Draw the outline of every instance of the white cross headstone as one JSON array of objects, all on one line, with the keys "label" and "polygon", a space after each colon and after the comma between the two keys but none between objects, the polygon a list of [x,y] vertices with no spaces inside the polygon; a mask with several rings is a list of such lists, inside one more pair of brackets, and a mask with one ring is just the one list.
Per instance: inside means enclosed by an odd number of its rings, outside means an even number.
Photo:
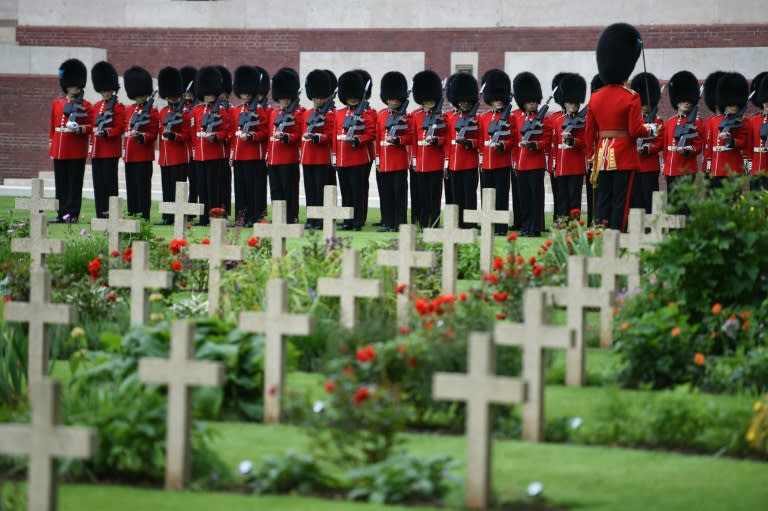
[{"label": "white cross headstone", "polygon": [[601,334],[604,330],[603,321],[607,321],[608,335],[612,335],[612,323],[613,295],[604,289],[590,287],[586,258],[579,256],[569,256],[567,264],[568,287],[544,287],[540,289],[552,298],[555,307],[566,307],[567,326],[576,332],[576,344],[567,350],[566,379],[566,386],[579,387],[585,385],[585,356],[586,312],[598,309],[601,314]]},{"label": "white cross headstone", "polygon": [[187,201],[188,193],[188,182],[176,182],[175,197],[174,202],[161,202],[159,205],[159,212],[163,214],[169,214],[174,216],[174,239],[186,239],[186,216],[198,216],[204,214],[204,205],[201,203],[190,203]]},{"label": "white cross headstone", "polygon": [[478,210],[464,210],[464,221],[479,224],[481,232],[480,251],[480,259],[479,263],[481,272],[491,272],[494,252],[493,248],[494,244],[494,224],[502,224],[506,226],[510,224],[512,219],[512,212],[508,210],[495,210],[496,194],[496,190],[492,188],[482,188],[482,207]]},{"label": "white cross headstone", "polygon": [[67,427],[61,426],[61,382],[46,379],[29,384],[29,394],[32,410],[32,420],[30,425],[0,425],[0,453],[12,455],[25,455],[29,457],[28,476],[28,511],[55,511],[57,507],[57,483],[55,465],[55,458],[66,458],[85,459],[91,457],[96,450],[97,436],[93,429]]},{"label": "white cross headstone", "polygon": [[139,380],[143,382],[168,386],[165,488],[171,490],[183,489],[189,480],[191,463],[190,456],[191,399],[190,386],[220,386],[224,383],[225,367],[221,362],[202,362],[193,360],[195,348],[194,341],[194,327],[189,321],[177,320],[172,323],[170,354],[169,359],[153,358],[142,358],[139,362]]},{"label": "white cross headstone", "polygon": [[335,238],[336,228],[336,219],[343,220],[352,219],[354,215],[354,207],[343,207],[337,206],[337,187],[329,184],[324,187],[324,195],[323,206],[307,206],[307,218],[321,218],[323,221],[323,235],[325,240],[327,240]]},{"label": "white cross headstone", "polygon": [[[416,227],[411,224],[401,224],[398,250],[378,250],[377,255],[377,264],[384,266],[394,266],[398,268],[397,285],[405,285],[406,290],[410,292],[413,282],[415,268],[430,268],[434,266],[436,257],[433,252],[416,250]],[[408,325],[408,318],[409,302],[408,293],[399,293],[397,297],[397,323],[400,327]]]},{"label": "white cross headstone", "polygon": [[543,349],[574,349],[576,342],[576,331],[567,327],[546,325],[546,297],[540,289],[528,288],[524,294],[524,323],[516,323],[496,321],[494,335],[498,345],[513,346],[521,346],[523,350],[522,378],[528,386],[529,394],[522,411],[522,440],[538,442],[543,441],[544,419],[544,399],[545,369]]},{"label": "white cross headstone", "polygon": [[301,238],[303,235],[304,226],[300,224],[288,224],[287,217],[286,201],[282,200],[276,200],[272,202],[272,223],[268,224],[255,223],[253,226],[253,235],[262,238],[271,238],[272,242],[272,259],[283,257],[286,253],[286,238]]},{"label": "white cross headstone", "polygon": [[43,213],[34,211],[30,213],[30,238],[16,238],[12,239],[12,252],[30,253],[31,267],[40,268],[44,266],[44,259],[47,254],[58,254],[64,252],[64,241],[51,239],[47,237],[47,220]]},{"label": "white cross headstone", "polygon": [[423,241],[442,244],[442,290],[443,294],[454,294],[456,283],[457,245],[461,243],[474,243],[476,239],[476,233],[474,229],[459,229],[459,209],[457,205],[446,205],[443,212],[443,228],[425,228],[423,232]]},{"label": "white cross headstone", "polygon": [[286,365],[284,344],[284,336],[291,335],[308,335],[312,328],[312,316],[308,314],[289,314],[288,309],[288,295],[286,282],[282,279],[272,279],[267,283],[266,300],[266,312],[240,312],[239,329],[249,332],[265,334],[264,377],[264,417],[265,423],[279,423],[281,418],[281,396],[284,390],[285,370]]},{"label": "white cross headstone", "polygon": [[652,196],[652,212],[646,218],[646,226],[650,228],[652,232],[656,232],[660,242],[670,229],[681,229],[685,227],[686,223],[686,216],[679,214],[671,214],[667,213],[667,195],[665,192],[655,191]]},{"label": "white cross headstone", "polygon": [[213,317],[218,313],[220,297],[221,266],[223,261],[232,260],[239,261],[245,258],[245,248],[226,244],[226,219],[220,218],[211,218],[210,223],[209,244],[196,244],[190,245],[190,258],[208,260],[209,268],[208,296],[209,316]]},{"label": "white cross headstone", "polygon": [[12,301],[5,304],[4,313],[4,321],[28,322],[28,381],[31,383],[41,381],[48,373],[49,356],[48,324],[69,324],[75,321],[76,311],[72,305],[51,303],[51,276],[47,270],[39,268],[30,268],[30,302],[16,302]]},{"label": "white cross headstone", "polygon": [[140,222],[137,220],[127,220],[122,218],[123,200],[119,197],[113,196],[109,198],[109,211],[107,219],[93,218],[91,222],[92,231],[105,232],[108,236],[108,248],[110,252],[121,252],[121,233],[138,233],[140,230]]},{"label": "white cross headstone", "polygon": [[318,279],[318,296],[338,296],[340,300],[340,322],[345,328],[352,329],[357,325],[357,308],[356,299],[360,297],[375,298],[382,295],[382,285],[380,280],[358,278],[360,267],[360,253],[357,249],[346,248],[343,253],[341,277],[337,278],[322,277]]},{"label": "white cross headstone", "polygon": [[492,421],[489,412],[489,404],[501,404],[524,403],[527,398],[527,386],[521,379],[497,376],[495,364],[495,347],[489,333],[472,332],[468,342],[469,356],[467,374],[463,375],[452,373],[434,373],[433,378],[433,397],[436,399],[466,401],[466,420],[465,427],[466,449],[466,474],[465,507],[472,509],[487,509],[491,486],[491,425]]},{"label": "white cross headstone", "polygon": [[147,325],[149,318],[149,289],[156,288],[170,289],[172,282],[172,278],[168,271],[151,271],[149,263],[149,244],[145,241],[134,241],[132,245],[131,270],[109,270],[109,285],[115,287],[130,287],[131,291],[131,323],[136,324]]},{"label": "white cross headstone", "polygon": [[15,198],[15,209],[28,211],[31,213],[41,213],[47,211],[58,211],[58,201],[54,198],[44,198],[44,182],[42,179],[34,178],[30,180],[31,198]]},{"label": "white cross headstone", "polygon": [[627,231],[628,232],[619,234],[619,242],[620,248],[628,250],[630,254],[637,254],[644,250],[653,250],[655,244],[661,241],[656,235],[655,231],[646,232],[647,224],[647,215],[644,209],[638,208],[632,208],[629,213]]}]

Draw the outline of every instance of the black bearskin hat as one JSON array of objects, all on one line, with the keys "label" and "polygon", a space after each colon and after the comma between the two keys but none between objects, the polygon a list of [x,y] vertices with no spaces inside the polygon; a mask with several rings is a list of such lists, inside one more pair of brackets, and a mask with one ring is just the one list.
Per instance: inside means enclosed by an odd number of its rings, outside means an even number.
[{"label": "black bearskin hat", "polygon": [[603,32],[598,41],[596,50],[597,66],[600,77],[605,84],[621,84],[629,78],[641,53],[642,41],[640,34],[634,26],[624,23],[617,23],[607,27]]},{"label": "black bearskin hat", "polygon": [[218,96],[223,90],[221,73],[216,66],[206,66],[199,69],[194,82],[195,95],[201,102],[205,96]]},{"label": "black bearskin hat", "polygon": [[749,85],[747,80],[742,74],[735,72],[730,72],[723,75],[717,83],[717,104],[721,112],[724,112],[726,106],[736,105],[740,109],[746,106],[749,93]]},{"label": "black bearskin hat", "polygon": [[[649,105],[649,109],[655,108],[660,100],[661,92],[659,81],[652,73],[642,72],[635,75],[631,82],[630,88],[638,93],[641,101],[641,105]],[[647,98],[648,92],[650,95],[650,100]],[[646,87],[646,80],[647,82],[647,90]]]},{"label": "black bearskin hat", "polygon": [[373,84],[371,75],[366,70],[362,69],[355,69],[353,71],[359,74],[362,78],[364,87],[368,86],[365,92],[365,99],[369,100],[371,96]]},{"label": "black bearskin hat", "polygon": [[431,70],[425,70],[414,74],[412,82],[412,88],[413,98],[415,102],[421,105],[427,101],[432,101],[439,102],[443,94],[441,80],[438,74]]},{"label": "black bearskin hat", "polygon": [[332,92],[337,89],[338,85],[338,80],[336,76],[331,70],[327,69],[323,70],[327,73],[328,73],[331,83],[331,90]]},{"label": "black bearskin hat", "polygon": [[331,87],[331,79],[327,72],[319,69],[316,69],[307,74],[305,81],[305,90],[306,94],[309,99],[316,98],[329,98],[334,90]]},{"label": "black bearskin hat", "polygon": [[563,107],[562,93],[561,88],[556,88],[561,85],[561,81],[563,77],[570,73],[562,72],[558,72],[553,78],[551,84],[551,88],[554,92],[554,96],[553,98],[556,104],[560,105],[562,109]]},{"label": "black bearskin hat", "polygon": [[400,71],[389,71],[383,75],[380,84],[380,98],[385,104],[387,100],[397,99],[398,100],[405,101],[408,96],[408,85],[406,77]]},{"label": "black bearskin hat", "polygon": [[162,99],[170,98],[181,97],[184,91],[183,79],[179,70],[173,67],[164,67],[158,74],[158,94]]},{"label": "black bearskin hat", "polygon": [[491,69],[486,71],[481,80],[481,87],[483,90],[483,99],[485,103],[489,105],[494,101],[503,101],[505,104],[510,102],[512,90],[510,78],[504,70],[496,69]]},{"label": "black bearskin hat", "polygon": [[256,93],[263,96],[267,96],[269,94],[271,86],[270,77],[269,73],[262,67],[257,65],[253,67],[257,73],[257,78],[261,77],[260,78],[259,85]]},{"label": "black bearskin hat", "polygon": [[604,86],[605,84],[602,80],[599,74],[595,74],[592,79],[590,83],[590,92],[591,94],[595,92]]},{"label": "black bearskin hat", "polygon": [[91,70],[91,78],[94,89],[97,92],[110,91],[118,91],[120,88],[118,79],[118,75],[114,67],[108,62],[104,61],[100,61],[93,66]]},{"label": "black bearskin hat", "polygon": [[752,104],[756,106],[758,109],[762,110],[762,103],[758,100],[760,99],[758,91],[759,91],[761,82],[768,73],[768,72],[764,71],[757,74],[752,80],[750,84],[750,94],[754,93],[751,99]]},{"label": "black bearskin hat", "polygon": [[126,95],[131,99],[143,96],[147,96],[151,94],[153,90],[153,84],[151,75],[147,70],[139,66],[134,66],[125,71],[123,78]]},{"label": "black bearskin hat", "polygon": [[281,99],[289,99],[293,100],[298,97],[300,86],[300,79],[298,74],[294,69],[286,67],[282,67],[272,76],[272,97],[274,101],[278,101]]},{"label": "black bearskin hat", "polygon": [[753,102],[758,104],[761,111],[763,108],[763,104],[768,102],[768,79],[765,78],[760,81],[759,86],[753,98]]},{"label": "black bearskin hat", "polygon": [[704,101],[708,108],[712,113],[716,113],[717,109],[717,84],[719,80],[725,73],[724,71],[716,71],[707,76],[704,82]]},{"label": "black bearskin hat", "polygon": [[246,65],[241,65],[234,70],[233,91],[235,95],[239,97],[242,94],[248,94],[255,98],[258,91],[259,83],[259,73],[252,66]]},{"label": "black bearskin hat", "polygon": [[222,77],[222,92],[228,95],[232,93],[233,88],[232,87],[232,76],[230,71],[226,67],[221,65],[216,65]]},{"label": "black bearskin hat", "polygon": [[60,86],[63,92],[66,93],[67,87],[77,86],[84,90],[87,79],[87,69],[83,62],[77,59],[73,58],[65,61],[61,64],[58,70],[58,75]]},{"label": "black bearskin hat", "polygon": [[538,79],[533,73],[527,72],[521,72],[513,79],[513,87],[515,102],[521,110],[524,109],[524,104],[529,101],[540,103],[542,99],[542,92],[540,83]]},{"label": "black bearskin hat", "polygon": [[338,97],[342,103],[346,104],[349,99],[357,98],[358,99],[363,99],[365,94],[364,88],[365,86],[362,75],[354,71],[347,71],[338,77]]},{"label": "black bearskin hat", "polygon": [[670,101],[673,109],[677,111],[677,105],[681,102],[686,101],[695,105],[699,102],[700,94],[699,89],[700,89],[698,80],[694,74],[688,71],[680,71],[672,75],[668,83]]},{"label": "black bearskin hat", "polygon": [[559,83],[560,90],[558,90],[562,103],[568,102],[573,103],[584,103],[586,96],[586,90],[587,86],[586,81],[582,76],[576,73],[565,73],[562,77]]},{"label": "black bearskin hat", "polygon": [[472,74],[466,73],[455,73],[449,80],[449,82],[446,93],[447,98],[452,105],[457,108],[460,102],[468,102],[473,104],[479,100],[479,89],[478,82]]},{"label": "black bearskin hat", "polygon": [[180,69],[184,91],[186,91],[191,81],[192,83],[192,87],[190,90],[194,92],[194,83],[197,72],[197,69],[192,66],[185,66]]}]

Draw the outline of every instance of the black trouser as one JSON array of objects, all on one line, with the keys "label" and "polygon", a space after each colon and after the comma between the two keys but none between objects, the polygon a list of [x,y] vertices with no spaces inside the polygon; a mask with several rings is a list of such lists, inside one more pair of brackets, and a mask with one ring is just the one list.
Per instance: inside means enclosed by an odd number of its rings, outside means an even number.
[{"label": "black trouser", "polygon": [[[509,201],[511,178],[510,179],[511,167],[489,170],[483,170],[480,175],[481,188],[492,188],[496,190],[496,195],[494,208],[497,210],[509,211]],[[496,235],[505,235],[510,225],[506,224],[494,224],[494,231]],[[481,191],[481,200],[482,198],[482,189]]]},{"label": "black trouser", "polygon": [[591,180],[591,176],[592,172],[588,171],[585,177],[585,181],[587,200],[587,224],[590,225],[595,221],[594,213],[594,205],[595,191],[592,186]]},{"label": "black trouser", "polygon": [[228,188],[227,179],[229,176],[229,167],[227,162],[223,159],[206,161],[203,174],[205,185],[200,191],[201,196],[205,199],[207,194],[207,204],[204,200],[206,214],[210,216],[210,210],[216,208],[224,209],[225,214],[228,218],[227,210],[230,208],[226,205],[231,202],[230,197],[226,195]]},{"label": "black trouser", "polygon": [[299,183],[299,163],[291,163],[293,164],[272,165],[268,166],[268,171],[271,199],[274,203],[275,200],[282,200],[286,201],[286,214],[288,223],[298,223]]},{"label": "black trouser", "polygon": [[512,227],[515,229],[519,229],[521,225],[521,219],[522,215],[520,207],[520,197],[518,176],[516,171],[512,171],[510,175],[512,202],[513,220]]},{"label": "black trouser", "polygon": [[256,180],[257,169],[259,160],[234,160],[233,165],[235,200],[235,221],[240,224],[247,225],[253,224],[256,220],[256,191],[257,187]]},{"label": "black trouser", "polygon": [[684,199],[677,194],[676,189],[680,184],[679,180],[687,176],[664,176],[667,186],[667,199],[668,203],[676,213],[687,215],[690,211]]},{"label": "black trouser", "polygon": [[635,175],[632,191],[631,200],[631,208],[641,208],[645,209],[646,213],[651,213],[652,205],[652,196],[654,192],[659,190],[659,172],[638,172]]},{"label": "black trouser", "polygon": [[266,160],[256,160],[254,170],[255,195],[254,202],[254,223],[263,220],[267,213],[267,202],[268,174]]},{"label": "black trouser", "polygon": [[377,172],[377,180],[379,187],[382,225],[387,228],[398,229],[400,224],[407,223],[408,184],[407,181],[407,169],[397,171]]},{"label": "black trouser", "polygon": [[[175,202],[175,190],[177,182],[184,182],[187,178],[188,164],[178,164],[180,165],[166,166],[161,166],[161,176],[162,194],[163,202]],[[164,213],[162,217],[165,222],[173,222],[174,214]]]},{"label": "black trouser", "polygon": [[129,215],[141,214],[145,220],[149,220],[151,205],[151,180],[153,172],[153,161],[141,162],[126,163],[125,168],[127,192],[127,207]]},{"label": "black trouser", "polygon": [[449,171],[449,178],[447,182],[447,190],[451,189],[451,201],[448,200],[448,194],[446,190],[446,204],[457,204],[459,208],[459,224],[461,228],[477,227],[475,223],[468,223],[464,221],[464,210],[477,210],[477,191],[479,179],[478,168],[472,168],[464,170]]},{"label": "black trouser", "polygon": [[[365,222],[365,209],[367,201],[367,170],[370,164],[366,163],[358,166],[341,167],[337,167],[339,183],[342,197],[342,207],[354,207],[354,217],[351,224],[354,227],[358,227],[362,228]],[[350,226],[349,220],[345,220],[343,225]]]},{"label": "black trouser", "polygon": [[[442,171],[436,171],[432,172],[415,172],[412,174],[411,201],[411,205],[418,204],[418,214],[415,219],[417,224],[423,228],[432,227],[437,224],[441,212],[442,190],[443,175]],[[415,218],[412,211],[412,219]]]},{"label": "black trouser", "polygon": [[191,161],[188,167],[188,178],[189,186],[188,203],[201,203],[203,202],[200,190],[206,187],[203,178],[203,172],[204,162],[200,161]]},{"label": "black trouser", "polygon": [[199,220],[201,225],[208,225],[209,221],[210,200],[211,194],[207,182],[207,175],[210,173],[215,173],[218,166],[218,160],[208,160],[204,161],[195,161],[193,165],[195,176],[195,180],[197,184],[196,192],[197,202],[204,204],[203,213]]},{"label": "black trouser", "polygon": [[604,223],[610,229],[625,231],[635,171],[623,170],[613,170],[611,171],[601,171],[598,180],[596,212],[597,223]]},{"label": "black trouser", "polygon": [[542,212],[543,211],[541,203],[543,199],[544,181],[544,168],[539,170],[517,171],[520,200],[520,227],[522,232],[531,235],[537,236],[541,233],[543,221]]},{"label": "black trouser", "polygon": [[110,158],[92,158],[92,178],[94,190],[95,208],[97,218],[107,218],[109,207],[109,197],[118,195],[118,157]]},{"label": "black trouser", "polygon": [[62,221],[67,214],[70,219],[79,218],[81,209],[82,199],[82,191],[85,168],[85,159],[66,160],[54,159],[55,196],[59,204],[58,214],[57,218]]},{"label": "black trouser", "polygon": [[232,168],[230,167],[229,160],[225,159],[221,160],[222,165],[221,172],[223,184],[222,193],[222,197],[223,206],[226,212],[226,216],[230,217],[232,198]]},{"label": "black trouser", "polygon": [[577,209],[581,210],[581,200],[584,175],[572,175],[560,176],[556,178],[557,184],[555,195],[555,207],[554,218],[570,216],[570,210]]},{"label": "black trouser", "polygon": [[411,224],[417,224],[420,213],[421,205],[414,200],[416,196],[417,191],[415,179],[416,172],[413,168],[409,168],[409,195],[411,199],[410,201],[411,217]]},{"label": "black trouser", "polygon": [[[549,176],[551,190],[553,198],[553,220],[558,217],[558,212],[561,208],[559,206],[559,198],[558,191],[559,179],[555,176],[554,172],[548,172]],[[544,203],[542,201],[542,207],[544,207]]]},{"label": "black trouser", "polygon": [[[322,164],[306,165],[303,166],[303,176],[306,201],[306,206],[323,206],[324,193],[323,189],[330,164]],[[315,218],[311,219],[307,216],[307,223],[314,227],[318,228],[322,228],[322,219]]]}]

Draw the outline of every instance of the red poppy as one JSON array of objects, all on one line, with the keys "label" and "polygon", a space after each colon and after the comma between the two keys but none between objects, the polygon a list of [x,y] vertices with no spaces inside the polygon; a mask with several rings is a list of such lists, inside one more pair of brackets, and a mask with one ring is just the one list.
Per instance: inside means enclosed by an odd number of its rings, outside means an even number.
[{"label": "red poppy", "polygon": [[209,238],[204,238],[201,240],[201,244],[205,245],[209,245],[210,243],[210,242]]},{"label": "red poppy", "polygon": [[110,291],[107,296],[107,299],[112,302],[115,302],[117,297],[115,292],[114,291]]},{"label": "red poppy", "polygon": [[424,299],[419,298],[417,299],[416,299],[414,303],[417,313],[421,316],[425,315],[428,311],[428,307],[429,307],[427,303]]},{"label": "red poppy", "polygon": [[594,237],[594,231],[590,230],[588,230],[586,234],[587,234],[587,239],[590,241],[592,241]]},{"label": "red poppy", "polygon": [[331,393],[335,390],[336,386],[335,382],[331,381],[327,381],[324,386],[324,388],[327,393]]},{"label": "red poppy", "polygon": [[459,296],[460,301],[462,302],[466,301],[467,297],[466,293],[465,292],[461,292]]},{"label": "red poppy", "polygon": [[535,256],[530,256],[529,260],[529,264],[533,265],[535,264],[537,260]]},{"label": "red poppy", "polygon": [[130,262],[132,259],[132,247],[131,249],[130,247],[126,249],[123,254],[123,261],[128,262]]},{"label": "red poppy", "polygon": [[376,356],[375,352],[372,346],[368,345],[358,350],[356,354],[356,357],[359,362],[364,363],[371,362],[375,360]]},{"label": "red poppy", "polygon": [[251,236],[247,241],[248,246],[254,248],[252,247],[256,247],[259,243],[259,238],[254,236]]},{"label": "red poppy", "polygon": [[494,285],[498,283],[498,278],[496,274],[492,273],[488,274],[482,276],[483,280],[485,280],[490,283]]},{"label": "red poppy", "polygon": [[405,326],[401,326],[400,328],[399,326],[399,334],[403,336],[408,335],[410,331],[409,327]]},{"label": "red poppy", "polygon": [[505,290],[505,291],[493,293],[493,297],[496,302],[501,302],[506,301],[509,295],[508,291]]},{"label": "red poppy", "polygon": [[518,234],[514,232],[510,232],[507,237],[507,241],[514,241],[517,239],[518,235]]},{"label": "red poppy", "polygon": [[538,265],[534,265],[533,271],[534,277],[539,277],[544,270],[544,267]]},{"label": "red poppy", "polygon": [[119,256],[120,254],[118,250],[113,250],[110,255],[114,258]]},{"label": "red poppy", "polygon": [[353,402],[357,407],[364,402],[370,395],[370,393],[367,387],[361,387],[353,394]]},{"label": "red poppy", "polygon": [[397,285],[396,289],[396,293],[398,294],[402,294],[405,290],[407,288],[406,284],[401,283]]},{"label": "red poppy", "polygon": [[177,272],[182,271],[183,267],[182,263],[178,260],[173,260],[171,261],[170,266],[172,270]]},{"label": "red poppy", "polygon": [[581,213],[580,209],[578,208],[574,208],[570,210],[570,215],[576,217],[580,217]]},{"label": "red poppy", "polygon": [[416,359],[412,358],[409,358],[407,361],[407,365],[412,368],[416,367],[417,363]]},{"label": "red poppy", "polygon": [[552,239],[550,238],[544,242],[544,245],[547,247],[551,247],[553,244],[554,243]]},{"label": "red poppy", "polygon": [[503,266],[503,261],[501,257],[502,256],[495,256],[493,263],[493,267],[496,271],[500,270]]},{"label": "red poppy", "polygon": [[524,263],[525,265],[525,260],[523,256],[518,256],[516,260],[516,264],[522,266]]},{"label": "red poppy", "polygon": [[347,377],[350,377],[354,375],[354,368],[351,366],[346,366],[342,371],[343,375]]},{"label": "red poppy", "polygon": [[495,316],[496,319],[498,320],[502,320],[506,319],[506,314],[502,313],[497,313]]}]

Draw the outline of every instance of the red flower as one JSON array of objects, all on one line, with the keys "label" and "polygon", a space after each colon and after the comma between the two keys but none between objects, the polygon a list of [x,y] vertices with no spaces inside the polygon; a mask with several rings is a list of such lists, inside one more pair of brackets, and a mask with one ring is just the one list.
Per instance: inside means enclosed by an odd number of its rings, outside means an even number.
[{"label": "red flower", "polygon": [[553,240],[550,238],[544,242],[544,245],[547,247],[551,247],[553,244]]},{"label": "red flower", "polygon": [[424,299],[419,298],[415,300],[415,307],[417,312],[420,316],[424,316],[428,311],[428,305]]},{"label": "red flower", "polygon": [[406,285],[406,284],[401,283],[396,286],[396,293],[398,294],[402,294],[405,290],[407,286]]},{"label": "red flower", "polygon": [[173,239],[170,243],[170,251],[172,255],[179,255],[181,248],[186,247],[188,244],[185,239]]},{"label": "red flower", "polygon": [[533,271],[534,277],[539,277],[544,270],[545,268],[541,266],[537,265],[534,265]]},{"label": "red flower", "polygon": [[254,236],[251,236],[247,241],[248,246],[254,248],[252,247],[256,247],[259,243],[259,238]]},{"label": "red flower", "polygon": [[702,366],[705,362],[705,358],[704,354],[700,352],[695,352],[693,360],[695,365],[700,366]]},{"label": "red flower", "polygon": [[3,299],[3,303],[7,303],[11,301],[12,299],[12,295],[4,295]]},{"label": "red flower", "polygon": [[346,366],[342,371],[343,375],[347,377],[350,377],[354,375],[354,368],[351,366]]},{"label": "red flower", "polygon": [[89,271],[91,282],[97,279],[99,275],[101,264],[101,260],[99,256],[90,261],[88,265],[88,273]]},{"label": "red flower", "polygon": [[359,362],[364,363],[371,362],[375,360],[376,356],[375,352],[372,346],[368,345],[363,348],[359,349],[356,354],[356,357]]},{"label": "red flower", "polygon": [[110,255],[114,258],[119,256],[120,254],[118,250],[113,250]]},{"label": "red flower", "polygon": [[410,331],[409,327],[405,326],[401,326],[400,328],[399,326],[399,334],[403,336],[408,335]]},{"label": "red flower", "polygon": [[569,211],[571,216],[579,217],[581,214],[581,212],[579,208],[574,208]]},{"label": "red flower", "polygon": [[206,237],[201,240],[201,244],[205,245],[209,245],[210,243],[210,242],[209,238]]},{"label": "red flower", "polygon": [[357,406],[361,405],[370,395],[370,393],[367,387],[361,387],[353,394],[353,403]]},{"label": "red flower", "polygon": [[497,271],[503,268],[503,261],[501,257],[502,256],[495,256],[493,263],[493,269]]},{"label": "red flower", "polygon": [[183,267],[182,263],[178,260],[175,259],[171,261],[170,266],[172,270],[177,272],[182,271]]},{"label": "red flower", "polygon": [[533,265],[535,264],[537,259],[536,258],[535,256],[530,256],[529,260],[529,264]]},{"label": "red flower", "polygon": [[210,218],[221,218],[225,216],[225,212],[224,208],[212,208],[209,213]]},{"label": "red flower", "polygon": [[488,274],[482,276],[483,280],[485,280],[490,283],[494,285],[498,283],[498,278],[496,274],[492,273]]},{"label": "red flower", "polygon": [[466,301],[467,297],[467,296],[465,292],[462,292],[459,296],[460,301],[462,302]]},{"label": "red flower", "polygon": [[592,241],[594,237],[594,231],[590,230],[588,230],[586,234],[589,241]]},{"label": "red flower", "polygon": [[506,319],[506,314],[502,313],[497,313],[495,316],[496,319],[498,320],[502,320]]},{"label": "red flower", "polygon": [[406,352],[407,348],[404,344],[400,344],[397,349],[399,353],[401,353],[402,354]]},{"label": "red flower", "polygon": [[331,381],[327,381],[324,386],[324,388],[327,393],[331,393],[335,390],[336,386],[335,382]]},{"label": "red flower", "polygon": [[578,225],[582,225],[582,226],[586,224],[585,220],[583,219],[579,219],[578,223],[580,224]]},{"label": "red flower", "polygon": [[409,358],[407,361],[407,365],[412,368],[416,367],[417,363],[416,359],[412,358]]},{"label": "red flower", "polygon": [[496,302],[501,302],[506,301],[509,295],[508,291],[505,290],[505,291],[493,293],[493,297]]},{"label": "red flower", "polygon": [[131,249],[130,247],[126,249],[123,254],[123,261],[128,262],[130,262],[132,259],[132,247]]},{"label": "red flower", "polygon": [[518,234],[514,232],[510,232],[507,237],[507,241],[514,241],[517,239],[518,235]]},{"label": "red flower", "polygon": [[518,256],[516,260],[516,264],[520,266],[522,266],[524,263],[525,265],[525,260],[523,256]]},{"label": "red flower", "polygon": [[117,297],[115,292],[114,291],[110,291],[107,296],[107,299],[112,302],[115,302]]},{"label": "red flower", "polygon": [[430,320],[426,320],[428,321],[424,321],[422,327],[423,325],[424,330],[431,330],[433,326],[433,322]]}]

